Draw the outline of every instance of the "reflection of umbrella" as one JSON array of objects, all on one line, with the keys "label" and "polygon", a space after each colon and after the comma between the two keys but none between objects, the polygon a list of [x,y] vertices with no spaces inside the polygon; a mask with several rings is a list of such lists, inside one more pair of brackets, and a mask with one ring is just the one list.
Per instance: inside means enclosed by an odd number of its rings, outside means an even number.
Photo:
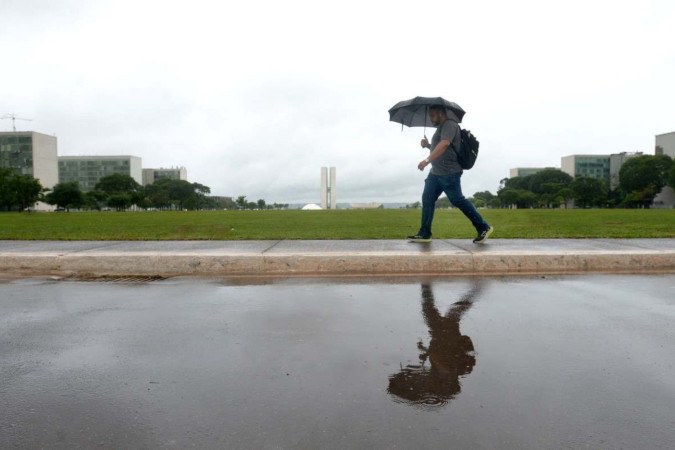
[{"label": "reflection of umbrella", "polygon": [[398,103],[389,110],[390,117],[390,121],[400,123],[409,127],[432,127],[433,125],[429,119],[427,114],[429,106],[437,105],[441,105],[445,107],[449,118],[455,120],[460,124],[465,112],[460,106],[453,102],[448,101],[440,97],[416,97],[409,100],[405,100]]}]

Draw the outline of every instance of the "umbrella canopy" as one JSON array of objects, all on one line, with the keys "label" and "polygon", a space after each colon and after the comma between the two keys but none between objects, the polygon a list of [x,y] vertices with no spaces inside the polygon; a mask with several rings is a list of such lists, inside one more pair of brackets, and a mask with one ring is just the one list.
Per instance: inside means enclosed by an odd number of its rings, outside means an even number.
[{"label": "umbrella canopy", "polygon": [[449,118],[455,120],[460,124],[465,112],[458,104],[446,100],[441,97],[415,97],[415,98],[399,102],[389,110],[390,117],[390,121],[400,123],[409,127],[432,127],[433,125],[429,119],[427,111],[430,106],[437,105],[441,105],[445,107]]}]

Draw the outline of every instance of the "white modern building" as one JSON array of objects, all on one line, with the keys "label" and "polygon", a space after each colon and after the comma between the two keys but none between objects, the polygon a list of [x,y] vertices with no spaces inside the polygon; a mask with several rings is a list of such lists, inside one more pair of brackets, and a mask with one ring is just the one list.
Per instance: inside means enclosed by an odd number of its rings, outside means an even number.
[{"label": "white modern building", "polygon": [[117,173],[127,175],[133,178],[137,183],[142,184],[142,173],[141,158],[136,156],[126,155],[108,155],[106,156],[62,156],[58,157],[59,183],[78,181],[81,190],[86,192],[93,190],[100,179],[106,176]]},{"label": "white modern building", "polygon": [[153,184],[156,181],[160,179],[165,179],[182,180],[187,181],[187,171],[185,167],[177,167],[175,168],[146,168],[142,169],[142,185],[145,186]]},{"label": "white modern building", "polygon": [[619,185],[619,175],[622,165],[629,159],[633,157],[642,155],[642,152],[621,152],[623,153],[605,154],[590,154],[570,155],[561,158],[561,170],[573,177],[586,177],[600,179],[605,181],[610,189],[616,189]]},{"label": "white modern building", "polygon": [[330,171],[327,167],[321,167],[321,209],[337,209],[336,192],[336,167],[330,167]]},{"label": "white modern building", "polygon": [[[674,159],[675,159],[675,132],[671,132],[669,133],[661,134],[655,136],[655,155],[666,155]],[[675,190],[667,185],[654,199],[652,206],[656,208],[675,208]]]},{"label": "white modern building", "polygon": [[666,155],[670,157],[675,159],[675,132],[671,132],[669,133],[661,134],[655,136],[655,155]]},{"label": "white modern building", "polygon": [[319,205],[312,203],[308,204],[307,204],[302,207],[301,210],[322,210],[322,209]]},{"label": "white modern building", "polygon": [[[39,181],[44,188],[53,188],[58,182],[57,137],[31,131],[21,132],[0,132],[0,167],[13,168],[22,174],[31,176]],[[35,208],[39,210],[53,210],[52,206],[38,201]]]},{"label": "white modern building", "polygon": [[566,156],[561,158],[561,170],[566,173],[575,178],[580,176],[605,180],[609,185],[610,177],[610,156],[598,154],[577,154]]}]

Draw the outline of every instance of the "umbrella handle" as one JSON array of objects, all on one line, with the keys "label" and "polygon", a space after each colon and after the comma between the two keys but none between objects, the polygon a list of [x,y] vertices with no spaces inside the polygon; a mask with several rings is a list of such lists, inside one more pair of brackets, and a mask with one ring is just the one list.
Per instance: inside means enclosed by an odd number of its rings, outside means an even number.
[{"label": "umbrella handle", "polygon": [[426,139],[426,121],[428,114],[428,105],[425,105],[425,109],[424,124],[424,136]]}]

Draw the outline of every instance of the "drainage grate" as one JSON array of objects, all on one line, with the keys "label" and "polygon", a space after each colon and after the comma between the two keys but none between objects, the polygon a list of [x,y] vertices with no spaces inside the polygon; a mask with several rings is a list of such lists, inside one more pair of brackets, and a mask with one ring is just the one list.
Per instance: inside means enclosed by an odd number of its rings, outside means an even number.
[{"label": "drainage grate", "polygon": [[73,276],[62,279],[64,280],[86,282],[96,282],[119,283],[144,283],[164,280],[167,278],[157,275],[127,275],[123,276],[111,275],[75,275]]}]

